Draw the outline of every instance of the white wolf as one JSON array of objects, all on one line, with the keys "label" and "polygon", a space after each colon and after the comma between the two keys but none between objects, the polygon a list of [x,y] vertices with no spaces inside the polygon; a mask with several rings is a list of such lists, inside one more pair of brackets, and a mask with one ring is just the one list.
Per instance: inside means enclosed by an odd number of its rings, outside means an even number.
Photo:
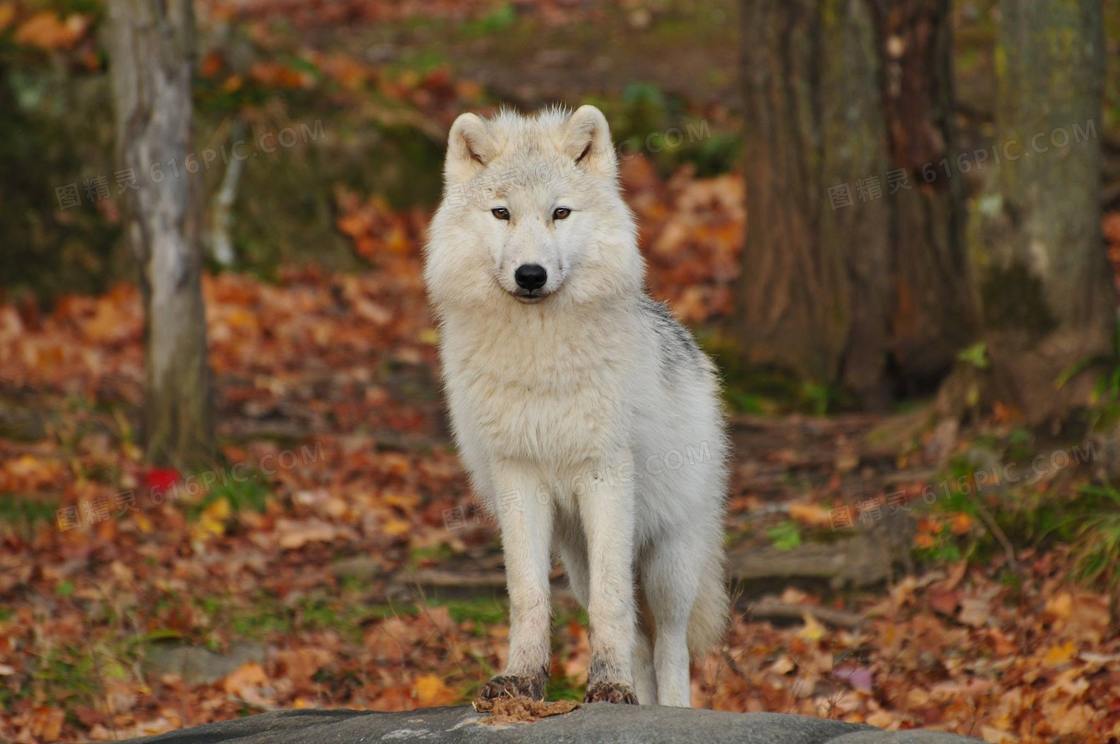
[{"label": "white wolf", "polygon": [[701,652],[721,637],[728,609],[722,550],[727,448],[715,369],[686,330],[644,292],[644,262],[638,250],[634,223],[617,184],[617,162],[606,119],[596,107],[584,105],[573,113],[551,108],[528,117],[505,111],[488,120],[465,113],[452,124],[446,157],[444,199],[432,221],[424,277],[441,325],[441,359],[455,438],[474,487],[500,526],[511,606],[510,648],[506,670],[483,686],[481,700],[516,694],[542,699],[550,668],[550,550],[559,552],[573,591],[589,612],[591,652],[586,700],[690,705],[689,652]]}]

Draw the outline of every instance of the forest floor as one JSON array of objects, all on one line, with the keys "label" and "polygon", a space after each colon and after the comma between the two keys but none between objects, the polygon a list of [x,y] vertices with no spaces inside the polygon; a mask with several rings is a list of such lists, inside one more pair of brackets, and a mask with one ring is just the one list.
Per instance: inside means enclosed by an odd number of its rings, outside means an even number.
[{"label": "forest floor", "polygon": [[[190,475],[145,466],[135,436],[142,386],[141,310],[135,289],[123,284],[102,296],[68,296],[46,315],[27,303],[0,306],[0,512],[0,736],[19,742],[97,740],[147,733],[280,707],[352,707],[393,710],[466,701],[503,662],[507,630],[499,545],[492,525],[478,510],[450,444],[436,377],[436,330],[428,313],[420,276],[421,218],[355,199],[338,223],[371,265],[356,275],[284,269],[272,284],[235,272],[206,277],[204,288],[225,466]],[[733,415],[734,477],[726,521],[737,604],[726,643],[695,663],[694,703],[722,710],[796,712],[898,728],[931,727],[1001,742],[1103,742],[1120,734],[1120,640],[1107,595],[1071,582],[1069,547],[1002,549],[977,508],[1002,497],[983,490],[982,468],[998,468],[1009,451],[992,442],[1024,442],[1013,420],[987,422],[982,436],[924,424],[923,406],[887,416],[797,413],[806,400],[741,393],[757,413]],[[638,157],[626,161],[625,184],[641,223],[653,291],[693,324],[711,329],[728,313],[743,214],[737,177],[661,179]],[[568,596],[558,572],[551,698],[579,697],[588,659],[586,619]],[[1087,463],[1079,444],[1051,450],[1030,479],[1030,492],[1075,491]],[[703,448],[665,466],[685,467]]]}]

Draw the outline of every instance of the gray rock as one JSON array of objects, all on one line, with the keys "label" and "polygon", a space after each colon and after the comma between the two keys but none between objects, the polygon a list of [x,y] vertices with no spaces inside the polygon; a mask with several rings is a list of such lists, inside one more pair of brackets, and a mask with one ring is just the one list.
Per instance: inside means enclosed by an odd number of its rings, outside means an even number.
[{"label": "gray rock", "polygon": [[384,574],[385,570],[382,562],[371,556],[356,556],[336,561],[331,568],[332,572],[340,579],[353,579],[368,583]]},{"label": "gray rock", "polygon": [[218,654],[204,648],[176,643],[161,643],[152,645],[146,650],[142,664],[145,673],[152,676],[175,675],[192,685],[213,683],[230,674],[244,664],[251,662],[263,663],[268,649],[261,643],[242,641],[232,643],[226,654]]},{"label": "gray rock", "polygon": [[885,732],[866,726],[800,716],[766,713],[743,714],[679,708],[598,704],[582,707],[569,714],[547,718],[530,724],[485,725],[479,722],[481,715],[466,707],[428,709],[401,713],[379,713],[344,710],[299,710],[271,712],[239,720],[215,723],[149,738],[132,740],[133,744],[208,744],[227,741],[239,744],[353,744],[379,742],[446,742],[467,744],[497,742],[595,744],[667,744],[673,742],[702,742],[706,744],[949,744],[979,741],[952,735],[919,731]]}]

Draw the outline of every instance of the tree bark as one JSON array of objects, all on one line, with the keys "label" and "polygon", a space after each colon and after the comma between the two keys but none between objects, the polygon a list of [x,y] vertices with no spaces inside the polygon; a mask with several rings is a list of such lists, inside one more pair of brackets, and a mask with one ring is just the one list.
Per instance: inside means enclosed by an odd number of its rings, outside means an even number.
[{"label": "tree bark", "polygon": [[749,362],[786,368],[803,377],[847,387],[869,405],[883,404],[904,380],[938,381],[975,329],[971,298],[962,280],[967,266],[959,226],[960,185],[927,166],[952,155],[949,19],[948,0],[793,0],[742,0],[743,80],[747,126],[745,136],[748,225],[739,295],[739,336]]},{"label": "tree bark", "polygon": [[885,71],[883,85],[890,165],[893,172],[906,174],[909,187],[887,185],[885,191],[891,207],[892,307],[889,350],[897,389],[905,394],[933,389],[951,369],[960,350],[975,340],[978,322],[964,240],[964,185],[955,141],[951,9],[949,0],[876,1]]},{"label": "tree bark", "polygon": [[191,153],[193,43],[194,21],[191,0],[110,0],[109,42],[120,168],[117,181],[125,185],[128,202],[127,234],[139,262],[146,317],[146,372],[145,435],[148,461],[186,469],[205,466],[215,461],[211,392],[200,270],[201,252],[198,238],[196,162]]},{"label": "tree bark", "polygon": [[1057,379],[1077,364],[1110,353],[1115,322],[1115,297],[1100,228],[1100,191],[1102,176],[1100,131],[1105,62],[1105,46],[1101,0],[1002,0],[997,57],[997,169],[977,203],[976,219],[970,232],[985,334],[997,397],[1016,406],[1032,424],[1063,418],[1071,408],[1088,402],[1092,380],[1085,374],[1059,389]]}]

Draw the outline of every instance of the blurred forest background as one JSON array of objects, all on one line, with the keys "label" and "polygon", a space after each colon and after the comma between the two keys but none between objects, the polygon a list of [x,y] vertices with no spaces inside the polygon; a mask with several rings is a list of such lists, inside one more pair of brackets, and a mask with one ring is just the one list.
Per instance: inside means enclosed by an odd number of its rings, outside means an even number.
[{"label": "blurred forest background", "polygon": [[[450,442],[438,384],[434,328],[419,275],[425,224],[438,199],[445,132],[458,112],[593,102],[607,113],[621,157],[622,184],[639,223],[651,291],[692,328],[723,370],[736,452],[726,530],[737,608],[725,645],[695,663],[693,703],[719,709],[797,712],[897,728],[932,727],[1001,742],[1103,742],[1120,738],[1120,636],[1116,619],[1120,556],[1120,342],[1115,319],[1120,247],[1120,4],[1098,0],[620,0],[167,0],[0,0],[0,741],[112,740],[280,707],[347,706],[386,710],[464,702],[503,661],[507,619],[496,529],[478,510]],[[586,622],[557,573],[552,698],[581,698],[588,653]],[[684,468],[703,448],[657,465]]]}]

